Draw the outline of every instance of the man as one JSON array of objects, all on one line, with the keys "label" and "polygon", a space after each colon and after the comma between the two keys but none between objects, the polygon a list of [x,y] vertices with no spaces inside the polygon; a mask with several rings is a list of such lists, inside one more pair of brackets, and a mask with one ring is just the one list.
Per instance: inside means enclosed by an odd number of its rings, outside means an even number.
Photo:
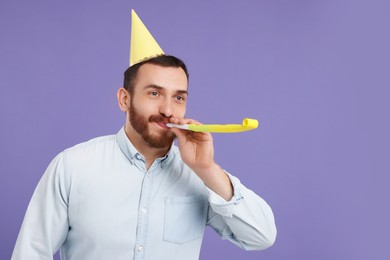
[{"label": "man", "polygon": [[[198,259],[204,230],[208,224],[222,237],[247,250],[257,250],[267,248],[274,243],[276,232],[272,211],[265,201],[243,186],[238,179],[227,173],[215,163],[212,136],[208,133],[199,133],[167,127],[166,123],[184,124],[189,123],[200,124],[194,120],[185,118],[188,89],[188,73],[184,62],[172,56],[158,55],[131,66],[125,73],[124,87],[119,89],[117,96],[120,109],[126,113],[126,125],[115,135],[96,138],[68,149],[61,153],[52,161],[38,185],[31,200],[11,259],[52,259],[53,254],[60,249],[62,259]],[[176,136],[178,140],[178,148],[172,143]]]},{"label": "man", "polygon": [[[208,133],[198,133],[166,127],[165,123],[198,123],[193,120],[184,118],[186,108],[188,75],[185,65],[178,58],[163,55],[132,66],[125,73],[125,87],[118,90],[119,107],[127,114],[125,126],[117,135],[97,138],[64,151],[53,160],[36,189],[28,209],[14,252],[13,259],[51,259],[53,254],[60,248],[63,259],[197,259],[205,226],[210,224],[222,238],[227,239],[245,249],[263,249],[273,244],[276,233],[272,211],[264,201],[245,187],[234,177],[227,174],[214,162],[212,136]],[[179,149],[171,144],[176,135],[178,139]]]}]

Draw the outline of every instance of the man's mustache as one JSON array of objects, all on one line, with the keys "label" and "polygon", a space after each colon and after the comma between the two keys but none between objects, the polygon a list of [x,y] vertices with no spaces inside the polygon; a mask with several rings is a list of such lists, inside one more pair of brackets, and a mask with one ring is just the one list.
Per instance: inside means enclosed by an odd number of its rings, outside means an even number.
[{"label": "man's mustache", "polygon": [[168,119],[170,118],[161,115],[153,115],[149,117],[149,122],[162,122],[166,124],[167,122],[168,124],[170,120]]}]

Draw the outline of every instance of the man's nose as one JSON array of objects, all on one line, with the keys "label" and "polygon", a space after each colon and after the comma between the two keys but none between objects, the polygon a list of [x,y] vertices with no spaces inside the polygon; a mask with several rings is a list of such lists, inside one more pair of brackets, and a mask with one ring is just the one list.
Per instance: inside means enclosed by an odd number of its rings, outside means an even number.
[{"label": "man's nose", "polygon": [[173,105],[170,99],[165,99],[161,101],[160,108],[160,114],[161,114],[168,118],[172,116],[173,114]]}]

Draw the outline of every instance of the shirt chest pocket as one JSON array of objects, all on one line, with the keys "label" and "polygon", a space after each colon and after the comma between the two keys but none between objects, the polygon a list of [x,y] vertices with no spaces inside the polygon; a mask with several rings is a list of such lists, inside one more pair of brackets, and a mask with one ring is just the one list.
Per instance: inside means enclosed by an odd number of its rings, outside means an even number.
[{"label": "shirt chest pocket", "polygon": [[198,195],[199,196],[177,197],[166,197],[164,201],[165,205],[164,214],[164,240],[170,242],[182,244],[202,237],[206,221],[205,203],[202,196]]}]

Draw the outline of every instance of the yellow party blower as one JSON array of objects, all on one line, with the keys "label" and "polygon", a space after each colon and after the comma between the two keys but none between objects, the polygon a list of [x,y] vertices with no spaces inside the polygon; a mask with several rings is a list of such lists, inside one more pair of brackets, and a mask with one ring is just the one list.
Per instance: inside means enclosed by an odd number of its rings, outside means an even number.
[{"label": "yellow party blower", "polygon": [[252,130],[257,128],[258,126],[258,121],[254,119],[246,118],[245,118],[240,126],[240,124],[205,124],[201,125],[189,124],[182,125],[167,123],[166,126],[171,127],[175,127],[181,129],[188,130],[196,132],[202,132],[223,133],[229,133],[242,132]]}]

